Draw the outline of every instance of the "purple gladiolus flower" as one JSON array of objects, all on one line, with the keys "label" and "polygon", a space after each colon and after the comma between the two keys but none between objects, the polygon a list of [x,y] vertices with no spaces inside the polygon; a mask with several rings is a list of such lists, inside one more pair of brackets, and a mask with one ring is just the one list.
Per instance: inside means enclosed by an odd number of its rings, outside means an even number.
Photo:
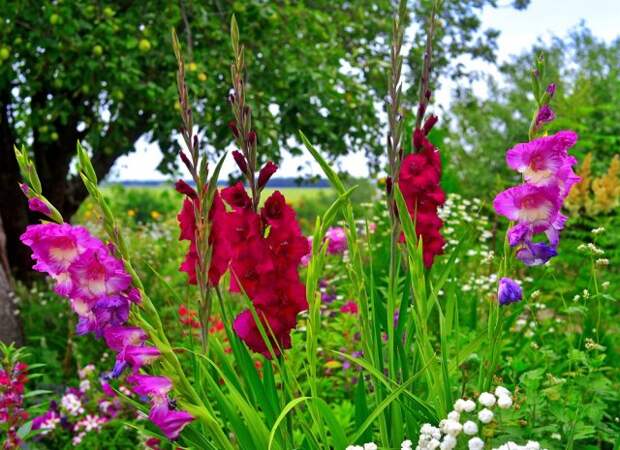
[{"label": "purple gladiolus flower", "polygon": [[504,277],[500,279],[499,284],[497,297],[500,305],[502,306],[522,300],[523,295],[522,290],[519,284],[511,278]]},{"label": "purple gladiolus flower", "polygon": [[150,346],[136,346],[130,345],[125,348],[124,355],[126,361],[132,366],[134,370],[138,370],[142,366],[150,364],[161,356],[161,353],[158,348]]},{"label": "purple gladiolus flower", "polygon": [[528,266],[535,266],[544,264],[557,255],[557,251],[556,247],[541,243],[527,242],[517,250],[516,257]]}]

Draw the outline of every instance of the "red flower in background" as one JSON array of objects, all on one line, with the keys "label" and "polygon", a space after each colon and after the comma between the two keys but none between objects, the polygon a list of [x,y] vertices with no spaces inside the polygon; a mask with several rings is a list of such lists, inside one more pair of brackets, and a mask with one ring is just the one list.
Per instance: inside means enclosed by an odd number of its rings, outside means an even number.
[{"label": "red flower in background", "polygon": [[[438,149],[428,140],[427,134],[436,122],[432,115],[425,125],[423,130],[415,129],[413,136],[413,144],[415,149],[420,150],[416,153],[410,154],[403,159],[399,174],[399,186],[405,200],[409,212],[415,223],[416,233],[423,243],[423,256],[424,264],[428,269],[432,266],[435,256],[443,253],[444,239],[439,231],[443,224],[437,213],[437,209],[445,202],[445,194],[439,184],[441,176],[441,161]],[[405,240],[403,235],[400,240]]]}]

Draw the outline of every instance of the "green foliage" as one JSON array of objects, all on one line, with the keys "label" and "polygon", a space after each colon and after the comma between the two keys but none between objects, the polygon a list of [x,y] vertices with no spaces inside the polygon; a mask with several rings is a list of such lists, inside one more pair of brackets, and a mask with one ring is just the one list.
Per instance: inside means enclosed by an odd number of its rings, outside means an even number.
[{"label": "green foliage", "polygon": [[546,63],[546,75],[543,83],[556,83],[557,87],[551,106],[558,117],[549,127],[550,134],[562,129],[572,129],[578,132],[580,139],[572,152],[581,161],[588,152],[593,152],[594,169],[597,173],[606,169],[612,156],[620,151],[620,117],[617,106],[620,102],[620,40],[616,39],[609,44],[596,38],[591,31],[582,26],[574,30],[564,39],[554,38],[550,45],[537,44],[531,51],[516,57],[510,62],[500,66],[503,82],[487,77],[488,98],[480,98],[470,89],[460,89],[451,110],[456,128],[447,142],[446,152],[451,156],[451,163],[458,168],[461,181],[474,179],[476,183],[463,183],[463,191],[474,196],[478,192],[496,192],[516,180],[516,175],[507,169],[504,162],[504,152],[516,143],[526,141],[532,113],[532,98],[524,93],[530,91],[531,78],[526,68],[533,66],[534,58],[543,53]]}]

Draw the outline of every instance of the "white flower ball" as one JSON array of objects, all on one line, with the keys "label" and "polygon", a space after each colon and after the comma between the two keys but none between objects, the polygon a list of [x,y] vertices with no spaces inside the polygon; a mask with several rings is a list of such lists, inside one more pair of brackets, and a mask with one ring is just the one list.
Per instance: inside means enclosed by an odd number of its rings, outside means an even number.
[{"label": "white flower ball", "polygon": [[494,415],[492,411],[486,408],[478,412],[478,418],[483,424],[487,424],[491,422],[493,419]]},{"label": "white flower ball", "polygon": [[401,450],[411,450],[413,445],[412,441],[410,440],[406,440],[401,443]]},{"label": "white flower ball", "polygon": [[476,405],[474,401],[470,399],[469,399],[465,401],[463,408],[465,412],[471,412],[475,410]]},{"label": "white flower ball", "polygon": [[472,421],[466,421],[463,425],[463,432],[468,435],[475,435],[478,431],[478,427],[476,423]]},{"label": "white flower ball", "polygon": [[427,448],[431,450],[433,450],[439,448],[440,444],[440,441],[436,439],[432,439],[427,445]]},{"label": "white flower ball", "polygon": [[465,409],[466,400],[462,399],[457,399],[455,402],[453,407],[456,412],[460,413],[466,410]]},{"label": "white flower ball", "polygon": [[540,448],[541,448],[539,443],[535,441],[528,441],[525,446],[526,450],[540,450]]},{"label": "white flower ball", "polygon": [[459,412],[455,411],[451,411],[447,416],[449,420],[457,421],[457,423],[460,419],[460,415]]},{"label": "white flower ball", "polygon": [[456,436],[460,433],[462,429],[462,425],[457,421],[449,419],[450,420],[447,420],[444,428],[444,432],[449,435]]},{"label": "white flower ball", "polygon": [[378,445],[373,442],[368,443],[364,444],[363,449],[364,450],[378,450]]},{"label": "white flower ball", "polygon": [[421,431],[421,434],[431,434],[433,430],[434,427],[429,423],[424,423],[426,424],[423,424],[420,431]]},{"label": "white flower ball", "polygon": [[455,448],[457,444],[457,440],[454,436],[450,435],[446,435],[443,439],[440,445],[440,449],[443,450],[451,450]]},{"label": "white flower ball", "polygon": [[509,396],[503,395],[502,395],[498,397],[497,402],[498,407],[502,409],[507,409],[511,407],[512,405],[512,400]]},{"label": "white flower ball", "polygon": [[492,394],[488,392],[485,392],[481,393],[478,399],[479,403],[484,406],[488,408],[493,406],[495,404],[496,400],[495,396]]},{"label": "white flower ball", "polygon": [[471,450],[482,450],[484,447],[484,441],[478,437],[474,437],[468,441],[468,449]]},{"label": "white flower ball", "polygon": [[499,397],[504,396],[512,397],[510,396],[512,395],[511,392],[509,390],[502,386],[497,386],[494,392],[495,396]]}]

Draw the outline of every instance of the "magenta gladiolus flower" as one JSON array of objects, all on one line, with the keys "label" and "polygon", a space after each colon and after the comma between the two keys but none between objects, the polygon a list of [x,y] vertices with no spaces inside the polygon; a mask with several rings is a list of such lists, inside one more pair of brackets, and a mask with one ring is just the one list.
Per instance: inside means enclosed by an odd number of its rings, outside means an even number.
[{"label": "magenta gladiolus flower", "polygon": [[70,267],[69,271],[76,287],[75,294],[79,297],[87,299],[94,299],[106,295],[112,295],[117,292],[125,291],[130,287],[131,281],[131,277],[125,270],[122,262],[108,253],[104,247],[96,250],[89,249]]},{"label": "magenta gladiolus flower", "polygon": [[331,254],[339,254],[344,252],[347,248],[347,240],[345,230],[341,227],[330,227],[326,233],[325,238],[328,242],[327,252]]},{"label": "magenta gladiolus flower", "polygon": [[167,438],[172,440],[177,439],[182,429],[194,419],[192,415],[186,411],[170,410],[169,406],[168,404],[152,408],[149,414],[149,418],[154,424],[160,428]]},{"label": "magenta gladiolus flower", "polygon": [[194,419],[187,411],[171,410],[168,395],[172,388],[172,382],[166,377],[134,374],[127,378],[130,383],[134,384],[133,391],[138,395],[150,398],[152,406],[150,411],[149,418],[152,422],[160,428],[169,439],[176,439],[184,427]]},{"label": "magenta gladiolus flower", "polygon": [[[525,183],[508,189],[497,195],[494,201],[494,207],[497,213],[503,215],[516,224],[508,230],[507,237],[510,245],[517,248],[516,257],[529,266],[543,264],[556,255],[561,231],[564,227],[567,217],[560,213],[562,204],[574,184],[580,181],[580,177],[575,174],[572,167],[577,163],[576,159],[568,154],[568,149],[574,145],[577,139],[577,133],[566,129],[553,135],[539,138],[527,143],[518,144],[507,152],[506,159],[508,166],[524,175]],[[550,243],[534,242],[535,235],[544,232]]]},{"label": "magenta gladiolus flower", "polygon": [[150,364],[161,356],[161,353],[158,348],[150,346],[136,346],[130,345],[125,348],[124,355],[126,361],[132,366],[134,370],[138,370],[142,366]]},{"label": "magenta gladiolus flower", "polygon": [[128,345],[138,346],[142,345],[148,337],[145,331],[138,327],[108,327],[104,332],[105,341],[109,348],[116,352],[122,352]]},{"label": "magenta gladiolus flower", "polygon": [[523,296],[521,287],[515,280],[505,277],[500,279],[497,296],[499,304],[503,306],[508,304],[517,302],[521,300]]},{"label": "magenta gladiolus flower", "polygon": [[133,391],[138,395],[146,397],[160,399],[165,398],[172,388],[172,383],[169,378],[161,376],[155,376],[136,374],[128,376],[127,381],[133,385]]},{"label": "magenta gladiolus flower", "polygon": [[38,271],[49,273],[53,275],[67,271],[70,265],[75,262],[84,251],[89,248],[98,248],[104,244],[91,236],[87,229],[77,226],[72,226],[68,224],[49,224],[29,225],[20,238],[23,243],[31,248],[33,252],[32,258],[37,261],[33,268]]},{"label": "magenta gladiolus flower", "polygon": [[536,139],[530,142],[518,144],[506,153],[506,161],[509,167],[523,174],[525,181],[535,185],[544,185],[553,184],[556,182],[559,171],[568,164],[569,167],[575,164],[576,160],[568,155],[568,149],[574,145],[577,139],[576,133],[569,131],[561,131],[553,135]]},{"label": "magenta gladiolus flower", "polygon": [[513,221],[528,225],[533,233],[538,233],[544,231],[553,223],[560,208],[559,190],[557,186],[536,186],[529,184],[522,184],[508,189],[497,195],[493,203],[494,208],[497,213],[504,216]]}]

